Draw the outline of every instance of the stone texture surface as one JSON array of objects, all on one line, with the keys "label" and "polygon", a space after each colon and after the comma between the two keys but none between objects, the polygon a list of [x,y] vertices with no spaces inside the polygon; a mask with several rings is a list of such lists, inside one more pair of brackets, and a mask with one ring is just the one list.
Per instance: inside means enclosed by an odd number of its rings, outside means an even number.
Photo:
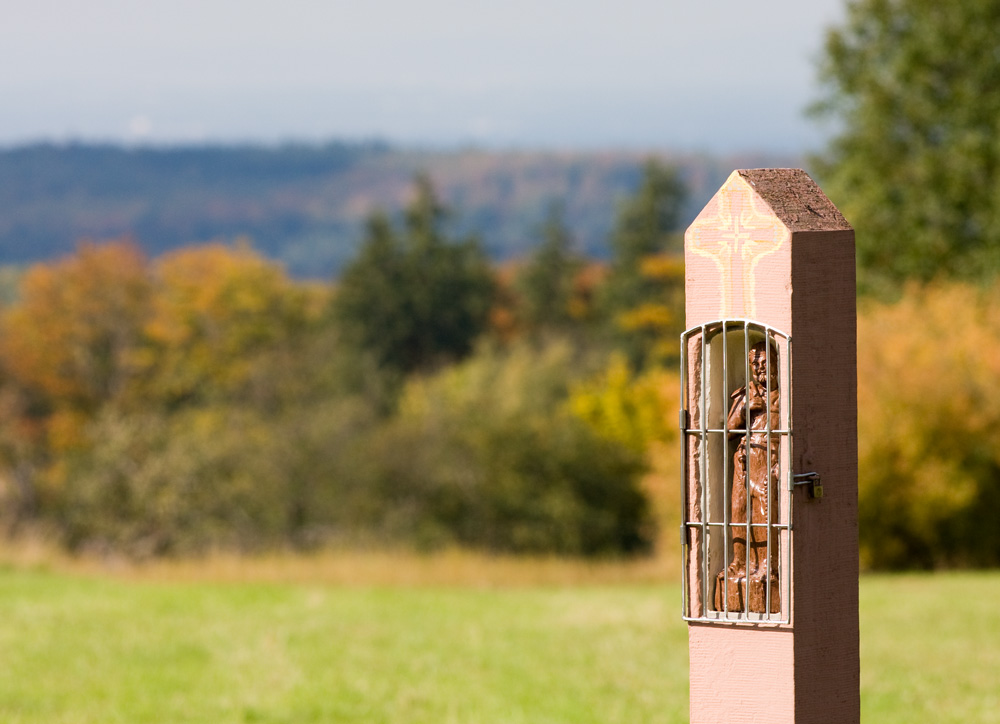
[{"label": "stone texture surface", "polygon": [[793,339],[791,404],[793,429],[791,460],[794,473],[815,472],[821,474],[825,497],[812,501],[803,487],[794,491],[791,569],[790,623],[786,625],[689,624],[691,721],[700,724],[751,722],[811,724],[856,724],[860,721],[858,600],[855,263],[853,230],[807,175],[796,168],[735,171],[685,234],[687,327],[727,318],[747,318],[773,326]]},{"label": "stone texture surface", "polygon": [[737,171],[747,182],[791,232],[851,230],[851,226],[813,180],[802,169],[750,169]]}]

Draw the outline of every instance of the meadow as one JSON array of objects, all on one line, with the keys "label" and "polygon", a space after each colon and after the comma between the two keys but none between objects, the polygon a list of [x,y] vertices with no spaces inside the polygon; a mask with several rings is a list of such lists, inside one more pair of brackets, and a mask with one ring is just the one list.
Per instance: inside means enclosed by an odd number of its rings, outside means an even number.
[{"label": "meadow", "polygon": [[[0,721],[12,723],[157,722],[646,722],[663,724],[687,721],[687,632],[679,616],[679,589],[670,571],[653,561],[627,564],[481,558],[457,553],[431,557],[380,554],[259,559],[231,559],[111,567],[77,562],[41,563],[7,558],[0,569]],[[1000,620],[992,603],[1000,598],[1000,572],[863,576],[861,583],[862,705],[866,722],[1000,722]]]}]

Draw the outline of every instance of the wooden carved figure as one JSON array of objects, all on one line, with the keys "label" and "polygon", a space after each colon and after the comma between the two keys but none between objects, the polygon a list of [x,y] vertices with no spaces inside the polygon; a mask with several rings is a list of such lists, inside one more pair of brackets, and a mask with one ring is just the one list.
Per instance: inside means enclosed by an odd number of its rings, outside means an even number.
[{"label": "wooden carved figure", "polygon": [[[780,612],[777,557],[777,541],[769,537],[771,511],[779,474],[779,437],[768,432],[780,427],[780,411],[777,351],[772,347],[769,354],[765,341],[752,346],[747,357],[750,376],[747,385],[736,390],[731,397],[732,401],[727,420],[730,441],[738,441],[733,460],[730,525],[732,552],[728,569],[719,573],[716,584],[715,610],[767,612],[767,589],[771,588],[770,613]],[[749,541],[747,521],[748,511],[750,516]]]}]

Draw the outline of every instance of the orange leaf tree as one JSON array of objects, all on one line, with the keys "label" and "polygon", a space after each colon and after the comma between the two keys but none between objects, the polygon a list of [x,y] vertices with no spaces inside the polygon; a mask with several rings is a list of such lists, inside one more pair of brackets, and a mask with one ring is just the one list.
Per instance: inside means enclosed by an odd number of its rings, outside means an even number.
[{"label": "orange leaf tree", "polygon": [[309,296],[305,289],[293,283],[281,268],[257,255],[245,246],[230,247],[218,244],[181,249],[163,257],[155,263],[152,313],[144,327],[145,346],[142,352],[141,366],[145,373],[143,399],[172,405],[205,400],[234,392],[247,379],[256,356],[278,344],[305,324],[309,316]]},{"label": "orange leaf tree", "polygon": [[31,410],[48,421],[48,432],[61,431],[58,436],[68,443],[76,437],[79,426],[72,421],[90,417],[100,406],[123,395],[136,373],[136,353],[142,342],[142,330],[149,313],[152,287],[146,260],[136,245],[128,238],[101,245],[83,242],[75,255],[54,263],[37,265],[28,270],[21,284],[21,301],[7,310],[0,321],[0,360],[9,379],[31,398]]}]

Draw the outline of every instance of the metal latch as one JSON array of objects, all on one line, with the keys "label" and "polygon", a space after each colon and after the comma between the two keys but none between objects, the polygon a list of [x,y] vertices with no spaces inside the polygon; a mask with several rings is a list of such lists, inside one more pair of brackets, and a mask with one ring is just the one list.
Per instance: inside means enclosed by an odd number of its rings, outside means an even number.
[{"label": "metal latch", "polygon": [[821,483],[821,479],[819,474],[815,472],[809,472],[807,473],[797,474],[793,475],[793,486],[805,485],[809,486],[808,491],[809,497],[815,499],[823,498],[823,487]]}]

